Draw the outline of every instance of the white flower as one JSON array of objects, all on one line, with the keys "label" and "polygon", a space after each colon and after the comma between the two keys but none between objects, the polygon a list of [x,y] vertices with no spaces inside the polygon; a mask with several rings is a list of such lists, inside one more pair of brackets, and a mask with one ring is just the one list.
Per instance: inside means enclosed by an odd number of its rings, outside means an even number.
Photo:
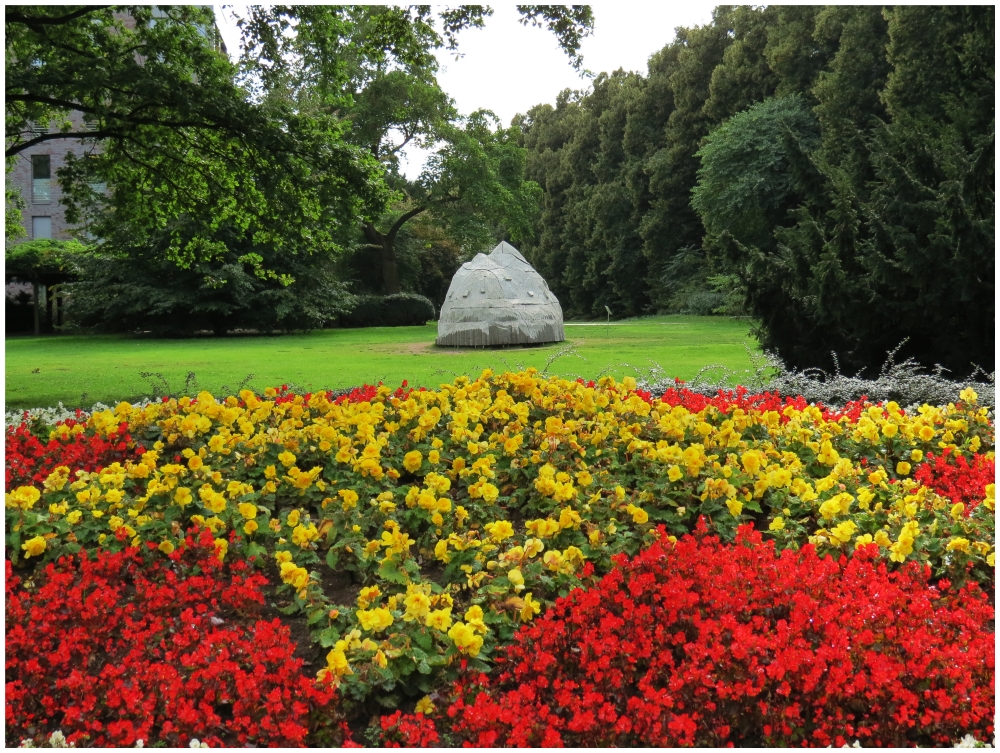
[{"label": "white flower", "polygon": [[136,741],[134,748],[143,748],[144,746],[144,741],[142,738],[138,738]]},{"label": "white flower", "polygon": [[75,747],[73,746],[67,745],[67,741],[64,733],[60,730],[56,730],[51,735],[48,742],[50,747],[54,748]]},{"label": "white flower", "polygon": [[954,747],[959,748],[975,748],[983,746],[981,745],[972,734],[966,734],[963,738],[956,743]]},{"label": "white flower", "polygon": [[190,748],[208,748],[209,746],[205,743],[200,742],[197,738],[192,738],[189,745]]}]

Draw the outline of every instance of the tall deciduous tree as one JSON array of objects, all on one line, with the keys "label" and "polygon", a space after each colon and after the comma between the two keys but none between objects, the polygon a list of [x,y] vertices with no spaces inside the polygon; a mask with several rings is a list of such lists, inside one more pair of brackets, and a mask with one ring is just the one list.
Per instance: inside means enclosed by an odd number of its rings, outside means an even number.
[{"label": "tall deciduous tree", "polygon": [[717,238],[728,268],[743,279],[748,307],[759,318],[761,342],[795,366],[834,366],[830,351],[836,351],[842,368],[874,367],[904,339],[902,353],[926,364],[939,363],[963,376],[975,366],[994,368],[994,213],[993,8],[897,8],[874,12],[870,8],[826,9],[817,16],[816,33],[825,39],[836,36],[838,48],[811,91],[820,129],[816,148],[810,148],[789,118],[785,118],[784,164],[769,163],[766,185],[752,186],[760,164],[778,143],[775,127],[749,117],[789,100],[770,100],[732,118],[710,136],[693,202],[701,214],[710,238]]},{"label": "tall deciduous tree", "polygon": [[716,285],[729,297],[740,292],[763,344],[797,366],[833,367],[832,350],[844,367],[878,366],[903,338],[909,339],[901,354],[961,371],[994,364],[994,11],[993,7],[719,6],[707,26],[677,30],[676,39],[650,58],[647,76],[599,75],[590,91],[561,94],[556,107],[536,106],[521,120],[528,157],[528,175],[544,189],[536,239],[525,249],[572,315],[595,316],[607,304],[618,314],[692,309],[691,300],[708,304]]},{"label": "tall deciduous tree", "polygon": [[[336,114],[350,123],[349,142],[365,148],[381,163],[385,182],[396,192],[390,212],[371,204],[361,225],[366,244],[381,268],[385,293],[400,292],[395,244],[401,228],[414,217],[429,211],[458,239],[473,245],[486,245],[485,235],[498,227],[515,237],[528,233],[537,189],[523,179],[524,156],[516,132],[502,128],[484,111],[460,119],[451,101],[437,84],[435,51],[445,46],[455,49],[457,31],[470,26],[481,26],[492,11],[486,6],[467,6],[441,11],[435,19],[429,7],[317,6],[278,6],[254,9],[243,23],[245,31],[262,44],[247,46],[246,65],[252,66],[265,93],[289,86],[299,108]],[[577,67],[580,63],[578,46],[593,24],[589,9],[583,6],[518,6],[523,22],[550,27]],[[416,182],[407,182],[398,171],[400,151],[410,143],[437,147],[427,169]]]},{"label": "tall deciduous tree", "polygon": [[[255,105],[234,81],[235,69],[218,46],[210,9],[187,6],[9,6],[6,10],[6,136],[8,160],[54,138],[78,137],[102,145],[85,159],[78,155],[57,172],[65,193],[70,221],[87,220],[91,233],[125,249],[142,237],[165,237],[164,255],[184,265],[226,251],[218,231],[227,226],[255,235],[255,240],[292,253],[335,243],[338,226],[351,221],[361,207],[379,203],[381,195],[376,162],[363,151],[344,142],[342,125],[331,117],[304,117],[284,107]],[[94,183],[104,183],[111,191],[94,191]],[[47,124],[49,133],[40,133],[37,124]]]},{"label": "tall deciduous tree", "polygon": [[403,225],[420,214],[430,211],[451,236],[469,248],[484,248],[498,230],[517,240],[530,233],[540,191],[537,185],[524,179],[525,154],[516,129],[503,129],[491,112],[477,111],[468,117],[441,125],[436,132],[442,143],[429,159],[427,167],[416,182],[395,181],[400,191],[400,200],[393,205],[392,211],[364,221],[363,232],[370,249],[377,254],[382,266],[384,291],[388,294],[400,292],[395,245],[398,234]]}]

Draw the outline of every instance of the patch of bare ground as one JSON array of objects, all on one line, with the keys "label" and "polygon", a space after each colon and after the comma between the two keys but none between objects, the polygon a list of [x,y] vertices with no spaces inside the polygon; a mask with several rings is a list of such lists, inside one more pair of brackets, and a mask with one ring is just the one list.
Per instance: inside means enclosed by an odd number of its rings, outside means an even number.
[{"label": "patch of bare ground", "polygon": [[408,354],[417,356],[422,355],[435,355],[439,354],[450,355],[459,355],[480,352],[473,349],[469,349],[438,347],[433,343],[421,342],[416,343],[399,343],[381,347],[377,349],[383,352],[395,354]]},{"label": "patch of bare ground", "polygon": [[[278,593],[280,578],[276,568],[268,568],[265,572],[270,583],[262,589],[266,601],[261,611],[261,618],[267,620],[278,618],[281,623],[288,626],[291,632],[290,638],[295,647],[294,655],[303,660],[303,673],[308,675],[319,671],[325,663],[325,654],[329,651],[313,641],[307,615],[302,613],[284,614],[279,610],[292,604],[291,593]],[[350,573],[342,571],[334,571],[322,564],[317,570],[323,592],[333,605],[354,606],[361,586],[353,582]]]}]

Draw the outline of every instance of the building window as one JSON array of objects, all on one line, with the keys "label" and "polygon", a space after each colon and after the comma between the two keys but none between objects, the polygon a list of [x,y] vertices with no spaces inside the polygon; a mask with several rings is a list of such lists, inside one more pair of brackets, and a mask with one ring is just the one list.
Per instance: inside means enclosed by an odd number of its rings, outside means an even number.
[{"label": "building window", "polygon": [[89,178],[88,182],[92,191],[99,194],[105,194],[107,189],[106,183],[100,180],[100,172],[98,168],[98,158],[95,154],[90,154],[85,156],[86,171]]},{"label": "building window", "polygon": [[52,239],[52,225],[50,216],[32,216],[32,239]]},{"label": "building window", "polygon": [[31,155],[32,173],[32,202],[38,204],[51,202],[51,161],[49,155]]}]

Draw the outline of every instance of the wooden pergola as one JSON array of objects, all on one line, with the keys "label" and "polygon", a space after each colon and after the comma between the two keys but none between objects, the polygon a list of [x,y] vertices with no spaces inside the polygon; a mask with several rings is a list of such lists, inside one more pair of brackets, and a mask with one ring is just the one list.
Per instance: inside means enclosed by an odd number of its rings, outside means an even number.
[{"label": "wooden pergola", "polygon": [[[42,314],[41,299],[44,294],[46,319],[49,324],[62,324],[62,307],[61,297],[48,295],[52,286],[76,279],[71,258],[85,251],[85,246],[74,241],[36,240],[18,244],[7,248],[5,256],[5,282],[23,281],[32,283],[34,333],[37,337],[41,334]],[[55,312],[53,312],[53,301],[55,297]]]}]

